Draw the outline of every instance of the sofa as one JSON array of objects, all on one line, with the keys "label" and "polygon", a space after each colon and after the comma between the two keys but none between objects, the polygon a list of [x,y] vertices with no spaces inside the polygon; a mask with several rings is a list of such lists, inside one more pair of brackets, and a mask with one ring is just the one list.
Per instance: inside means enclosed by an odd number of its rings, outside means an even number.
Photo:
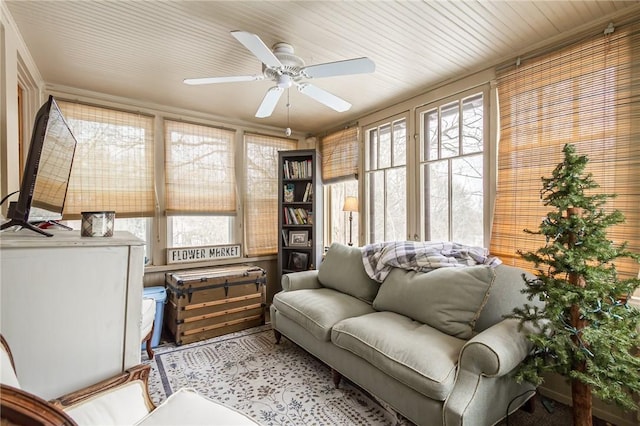
[{"label": "sofa", "polygon": [[519,384],[513,378],[513,371],[532,349],[525,335],[533,330],[530,326],[521,327],[518,320],[505,318],[515,307],[540,304],[529,300],[521,291],[525,287],[524,270],[502,264],[489,266],[483,264],[460,267],[441,267],[425,273],[393,267],[380,284],[366,273],[362,249],[335,243],[330,247],[318,269],[285,274],[282,278],[282,290],[274,296],[270,309],[272,326],[277,342],[284,336],[329,366],[336,387],[344,376],[401,416],[418,425],[494,425],[526,403],[535,393],[535,387],[528,383]]}]

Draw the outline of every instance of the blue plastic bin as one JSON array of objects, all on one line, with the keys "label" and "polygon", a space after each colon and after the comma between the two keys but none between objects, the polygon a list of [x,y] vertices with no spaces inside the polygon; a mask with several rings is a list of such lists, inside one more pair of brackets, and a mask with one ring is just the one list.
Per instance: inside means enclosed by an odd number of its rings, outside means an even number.
[{"label": "blue plastic bin", "polygon": [[[151,341],[152,348],[158,347],[160,340],[163,324],[164,304],[166,300],[166,291],[164,287],[158,286],[154,287],[148,287],[143,289],[143,297],[148,298],[154,298],[156,302],[156,309],[154,321],[154,329]],[[145,349],[145,345],[143,344],[141,349]]]}]

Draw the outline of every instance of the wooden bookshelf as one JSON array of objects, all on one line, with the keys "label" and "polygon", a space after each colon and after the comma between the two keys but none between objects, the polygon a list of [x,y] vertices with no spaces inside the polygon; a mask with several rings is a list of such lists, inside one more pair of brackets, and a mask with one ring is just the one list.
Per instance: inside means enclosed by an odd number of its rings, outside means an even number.
[{"label": "wooden bookshelf", "polygon": [[314,149],[283,151],[279,152],[279,194],[278,203],[279,209],[278,220],[280,232],[278,250],[278,279],[280,280],[283,274],[303,270],[316,269],[321,260],[323,248],[323,195],[319,155]]}]

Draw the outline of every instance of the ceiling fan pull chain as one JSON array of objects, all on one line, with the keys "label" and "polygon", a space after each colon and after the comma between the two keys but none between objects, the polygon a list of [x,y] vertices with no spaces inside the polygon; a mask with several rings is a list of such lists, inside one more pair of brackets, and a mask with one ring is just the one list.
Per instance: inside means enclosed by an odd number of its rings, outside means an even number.
[{"label": "ceiling fan pull chain", "polygon": [[291,136],[292,131],[290,127],[290,105],[291,107],[290,100],[290,88],[288,88],[287,91],[287,102],[286,106],[287,110],[287,128],[285,129],[285,133],[286,137]]}]

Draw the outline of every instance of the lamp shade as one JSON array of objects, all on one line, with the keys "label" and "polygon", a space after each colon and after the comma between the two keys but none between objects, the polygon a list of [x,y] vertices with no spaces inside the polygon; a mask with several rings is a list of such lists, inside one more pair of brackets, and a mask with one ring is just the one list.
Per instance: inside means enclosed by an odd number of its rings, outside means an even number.
[{"label": "lamp shade", "polygon": [[351,212],[358,212],[358,202],[357,197],[349,196],[348,195],[345,199],[344,205],[342,210],[344,211]]}]

